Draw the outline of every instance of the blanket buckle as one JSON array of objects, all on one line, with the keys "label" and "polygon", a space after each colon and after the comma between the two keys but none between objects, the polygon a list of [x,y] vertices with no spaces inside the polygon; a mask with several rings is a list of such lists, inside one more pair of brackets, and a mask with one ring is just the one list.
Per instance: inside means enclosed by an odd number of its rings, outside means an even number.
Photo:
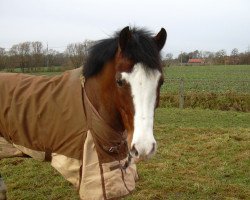
[{"label": "blanket buckle", "polygon": [[109,152],[111,153],[116,152],[118,152],[118,146],[113,146],[109,148]]}]

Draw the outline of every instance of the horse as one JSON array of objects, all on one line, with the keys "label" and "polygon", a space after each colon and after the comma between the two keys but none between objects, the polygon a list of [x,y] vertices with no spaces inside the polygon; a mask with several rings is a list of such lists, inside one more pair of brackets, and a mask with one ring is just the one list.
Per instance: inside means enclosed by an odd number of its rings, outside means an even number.
[{"label": "horse", "polygon": [[[6,95],[1,95],[0,89],[0,101],[8,105],[4,112],[0,113],[0,141],[0,146],[7,147],[13,151],[0,153],[0,158],[28,155],[41,160],[51,161],[53,166],[65,177],[70,177],[64,174],[65,168],[61,169],[52,161],[61,156],[59,160],[71,159],[64,166],[76,165],[74,173],[79,178],[68,178],[84,195],[79,194],[81,199],[86,199],[93,196],[88,196],[83,188],[87,187],[86,183],[81,184],[89,174],[84,164],[88,159],[83,158],[92,155],[97,159],[95,163],[99,163],[96,173],[100,173],[102,188],[98,188],[101,194],[95,199],[106,199],[117,198],[129,194],[134,188],[133,182],[136,176],[136,171],[129,171],[135,161],[147,159],[155,154],[157,147],[153,132],[154,115],[159,103],[160,88],[164,81],[160,50],[165,46],[167,31],[163,28],[155,35],[143,28],[128,26],[114,33],[112,37],[98,41],[90,48],[83,67],[74,71],[55,77],[43,77],[28,75],[23,77],[19,74],[9,75],[7,80],[19,80],[18,84],[14,84],[10,97],[12,104],[8,104]],[[45,115],[49,108],[55,110],[62,100],[62,107],[53,112],[59,112],[54,118],[63,121],[61,117],[72,111],[73,115],[67,117],[68,122],[73,121],[73,129],[84,119],[87,125],[84,129],[84,134],[79,135],[67,145],[66,144],[73,136],[66,132],[68,124],[61,122],[52,122],[51,129],[57,134],[56,127],[65,133],[59,137],[50,133],[50,126],[40,120],[44,120],[48,123],[52,113]],[[115,193],[109,193],[106,181],[106,176],[114,177],[113,170],[120,173],[119,177],[124,183],[126,190],[121,188]],[[17,115],[22,118],[16,129],[15,134],[8,133],[7,126],[3,126],[10,114],[11,110],[18,110],[18,114],[11,112],[11,116]],[[26,94],[33,99],[30,104],[25,102],[25,108],[10,109],[16,97],[19,106],[23,106],[18,95],[31,88],[31,84],[33,89]],[[35,124],[32,130],[37,130],[40,134],[26,136],[30,128],[26,128],[28,121],[23,119],[25,114],[29,114],[29,110],[32,105],[37,107],[36,113],[32,113],[32,117],[30,123]],[[47,141],[52,137],[53,142],[39,146],[39,138],[44,132]],[[55,94],[49,98],[39,93],[48,90],[43,88],[50,88],[47,95]],[[47,103],[40,107],[35,101],[43,101],[39,99],[46,99]],[[25,138],[18,138],[19,129],[24,130]],[[69,97],[78,102],[67,103]],[[81,145],[80,153],[74,153],[79,145]],[[61,90],[69,92],[65,97]],[[20,80],[24,80],[24,84],[20,86]],[[22,92],[18,92],[16,88],[22,88]],[[79,76],[81,80],[81,89],[79,85]],[[83,139],[84,144],[77,144]],[[12,125],[9,120],[8,127]],[[118,182],[118,178],[112,180]],[[21,139],[26,141],[21,143]],[[85,153],[90,151],[95,153]],[[19,112],[24,111],[23,115]],[[42,134],[38,131],[43,130]],[[102,126],[98,127],[100,122]],[[132,179],[130,174],[134,175]],[[22,99],[30,99],[26,97]]]}]

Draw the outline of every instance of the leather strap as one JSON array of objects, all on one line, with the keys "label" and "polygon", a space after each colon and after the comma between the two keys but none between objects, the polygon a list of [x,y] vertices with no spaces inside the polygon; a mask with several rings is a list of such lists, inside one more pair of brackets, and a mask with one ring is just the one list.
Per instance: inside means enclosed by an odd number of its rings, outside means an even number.
[{"label": "leather strap", "polygon": [[51,162],[52,158],[52,153],[51,149],[47,148],[45,148],[45,160],[43,161],[50,162]]}]

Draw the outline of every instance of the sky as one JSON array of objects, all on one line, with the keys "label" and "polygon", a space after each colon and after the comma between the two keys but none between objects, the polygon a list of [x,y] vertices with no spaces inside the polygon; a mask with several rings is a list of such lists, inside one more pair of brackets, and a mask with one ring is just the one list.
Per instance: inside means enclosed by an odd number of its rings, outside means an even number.
[{"label": "sky", "polygon": [[196,50],[209,51],[217,51],[223,49],[230,55],[232,48],[238,48],[241,53],[250,50],[250,0],[141,0],[77,0],[0,0],[0,47],[9,48],[14,44],[26,41],[41,41],[45,46],[47,42],[49,47],[59,51],[63,51],[69,43],[80,42],[86,40],[97,40],[110,37],[115,31],[119,30],[128,25],[133,26],[144,27],[156,34],[163,27],[167,30],[168,36],[166,44],[162,52],[163,56],[168,53],[172,53],[175,57],[182,52],[188,52]]}]

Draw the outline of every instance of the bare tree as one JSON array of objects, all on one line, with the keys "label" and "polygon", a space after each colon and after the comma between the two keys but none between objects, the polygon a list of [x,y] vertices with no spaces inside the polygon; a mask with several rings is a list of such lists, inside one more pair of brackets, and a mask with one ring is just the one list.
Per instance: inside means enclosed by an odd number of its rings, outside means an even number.
[{"label": "bare tree", "polygon": [[89,47],[94,43],[88,40],[86,40],[82,43],[72,43],[68,45],[65,52],[66,52],[66,54],[69,58],[72,66],[75,68],[82,66],[86,57],[87,56]]},{"label": "bare tree", "polygon": [[[59,66],[62,67],[63,65],[67,65],[67,60],[65,54],[52,49],[49,49],[48,54],[46,51],[47,55],[46,61],[48,61],[49,65],[49,69],[47,69],[51,71],[55,70],[55,66]],[[45,53],[44,55],[46,55]]]},{"label": "bare tree", "polygon": [[226,55],[226,51],[223,49],[221,50],[219,50],[219,51],[215,53],[215,57],[217,62],[217,64],[225,64],[226,60],[225,59]]},{"label": "bare tree", "polygon": [[0,47],[0,56],[4,55],[5,53],[5,48]]},{"label": "bare tree", "polygon": [[37,67],[41,67],[43,64],[43,44],[41,42],[37,41],[36,42],[32,42],[31,44],[32,48],[32,55],[33,61],[31,69],[31,71],[34,66],[35,70],[36,71],[37,71]]},{"label": "bare tree", "polygon": [[189,59],[189,54],[185,52],[180,52],[182,53],[178,55],[178,61],[182,64],[183,63],[187,63]]},{"label": "bare tree", "polygon": [[239,52],[237,48],[234,48],[231,52],[231,64],[235,64],[233,65],[238,64],[239,64]]},{"label": "bare tree", "polygon": [[170,67],[171,63],[172,65],[173,59],[173,54],[171,53],[167,53],[164,59],[164,66],[166,66]]},{"label": "bare tree", "polygon": [[211,64],[209,65],[214,64],[215,60],[214,62],[215,54],[213,52],[207,51],[203,51],[203,59],[205,59],[205,63],[209,64]]},{"label": "bare tree", "polygon": [[202,58],[202,52],[197,50],[194,51],[189,53],[188,52],[189,58],[189,59]]},{"label": "bare tree", "polygon": [[29,68],[32,64],[31,63],[31,43],[29,42],[23,42],[18,45],[18,51],[20,52],[18,52],[20,56],[20,65],[22,72],[24,72],[25,68]]},{"label": "bare tree", "polygon": [[5,48],[1,48],[0,46],[0,70],[4,69],[6,66],[7,65],[6,60],[6,53]]},{"label": "bare tree", "polygon": [[233,56],[237,56],[239,53],[238,49],[236,48],[234,48],[231,52],[232,57]]},{"label": "bare tree", "polygon": [[19,50],[19,46],[20,45],[16,44],[12,46],[8,53],[9,56],[8,61],[8,65],[7,67],[8,71],[13,71],[14,69],[15,68],[20,67],[20,57],[19,52],[18,48]]}]

